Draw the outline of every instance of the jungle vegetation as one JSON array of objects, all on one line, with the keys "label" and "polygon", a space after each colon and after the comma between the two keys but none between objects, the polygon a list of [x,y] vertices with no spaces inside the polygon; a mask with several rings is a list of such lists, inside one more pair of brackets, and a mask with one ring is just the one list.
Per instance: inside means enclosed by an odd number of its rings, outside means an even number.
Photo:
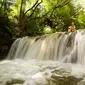
[{"label": "jungle vegetation", "polygon": [[85,25],[85,12],[82,7],[82,6],[78,4],[77,6],[74,5],[73,0],[0,0],[0,36],[4,36],[17,37],[28,36],[32,36],[41,35],[47,33],[52,33],[58,31],[67,31],[68,26],[71,25],[72,22],[74,22],[76,26],[76,29],[84,29]]}]

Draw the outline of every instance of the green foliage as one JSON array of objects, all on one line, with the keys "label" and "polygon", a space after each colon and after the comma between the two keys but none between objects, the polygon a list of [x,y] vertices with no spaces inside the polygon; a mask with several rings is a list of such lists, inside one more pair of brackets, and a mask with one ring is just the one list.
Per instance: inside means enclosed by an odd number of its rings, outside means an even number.
[{"label": "green foliage", "polygon": [[[0,37],[4,36],[7,35],[5,36],[10,36],[11,37],[12,36],[12,32],[8,31],[11,30],[10,27],[12,25],[9,24],[10,22],[8,18],[8,13],[10,10],[10,6],[9,2],[6,1],[8,0],[0,0]],[[8,28],[9,28],[9,29],[8,30]]]},{"label": "green foliage", "polygon": [[44,29],[44,33],[48,34],[51,33],[52,33],[52,31],[51,27],[47,26],[45,26]]},{"label": "green foliage", "polygon": [[[50,33],[58,31],[67,31],[69,24],[70,26],[73,21],[76,25],[76,28],[79,29],[84,28],[85,24],[85,13],[80,5],[79,4],[76,8],[75,6],[72,1],[73,0],[53,0],[55,1],[51,0],[17,0],[15,1],[11,0],[11,2],[8,1],[10,0],[0,0],[0,23],[3,23],[3,26],[1,28],[5,28],[4,30],[8,31],[7,32],[13,36],[17,36],[18,33],[20,35],[18,36],[33,35],[39,35],[45,33]],[[3,30],[1,29],[1,34]],[[17,28],[18,28],[18,30],[14,29]],[[49,30],[47,29],[50,28]]]},{"label": "green foliage", "polygon": [[78,22],[83,25],[85,24],[85,14],[82,10],[80,15],[78,15]]}]

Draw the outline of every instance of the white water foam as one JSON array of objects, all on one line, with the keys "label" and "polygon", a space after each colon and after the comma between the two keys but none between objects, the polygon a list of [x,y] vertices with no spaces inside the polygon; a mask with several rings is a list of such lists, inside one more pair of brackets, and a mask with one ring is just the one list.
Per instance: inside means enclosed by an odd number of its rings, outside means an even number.
[{"label": "white water foam", "polygon": [[[0,64],[0,85],[85,85],[85,48],[85,32],[83,29],[82,31],[78,31],[70,33],[57,33],[40,37],[33,37],[35,38],[26,37],[17,39],[13,44],[10,50],[8,55],[7,60],[1,61]],[[64,84],[61,84],[62,83]]]},{"label": "white water foam", "polygon": [[[20,60],[7,60],[0,62],[0,85],[11,85],[9,84],[14,85],[55,85],[57,84],[52,81],[52,80],[56,78],[56,79],[60,77],[60,78],[65,77],[74,76],[72,77],[78,78],[82,78],[82,81],[85,77],[85,68],[82,66],[74,64],[66,63],[68,64],[62,63],[61,63],[54,61],[41,61],[31,60],[25,61],[18,59]],[[53,78],[51,77],[54,76]],[[59,85],[61,85],[60,83]],[[14,81],[16,82],[13,82]],[[22,81],[24,82],[21,82]]]}]

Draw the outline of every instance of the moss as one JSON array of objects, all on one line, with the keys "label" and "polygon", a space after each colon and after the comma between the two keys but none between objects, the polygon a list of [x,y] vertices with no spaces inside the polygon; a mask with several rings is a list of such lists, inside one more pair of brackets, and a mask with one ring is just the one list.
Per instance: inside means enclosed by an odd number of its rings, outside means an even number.
[{"label": "moss", "polygon": [[6,85],[10,85],[17,84],[23,84],[24,82],[24,80],[16,79],[14,79],[10,81],[7,81]]},{"label": "moss", "polygon": [[52,82],[56,85],[78,85],[76,84],[82,80],[82,78],[76,78],[72,76],[65,77],[64,75],[64,77],[52,76]]}]

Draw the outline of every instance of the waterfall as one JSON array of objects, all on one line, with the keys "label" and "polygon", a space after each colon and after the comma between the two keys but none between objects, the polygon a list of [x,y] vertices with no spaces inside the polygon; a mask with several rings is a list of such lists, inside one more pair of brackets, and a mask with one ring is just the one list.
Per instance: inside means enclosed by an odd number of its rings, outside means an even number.
[{"label": "waterfall", "polygon": [[26,37],[20,38],[16,40],[15,41],[11,47],[10,51],[9,51],[7,59],[19,59],[28,60],[32,59],[41,60],[55,60],[63,62],[74,63],[85,64],[84,62],[85,60],[85,51],[84,53],[85,49],[85,30],[80,30],[82,31],[77,31],[68,33],[60,32],[52,34],[50,34],[38,37]]},{"label": "waterfall", "polygon": [[4,60],[0,61],[0,85],[85,85],[85,30],[78,30],[78,31],[67,33],[69,32],[59,32],[51,34],[47,34],[42,36],[32,37],[28,37],[28,36],[21,38],[16,39],[12,45],[8,54],[7,58]]}]

